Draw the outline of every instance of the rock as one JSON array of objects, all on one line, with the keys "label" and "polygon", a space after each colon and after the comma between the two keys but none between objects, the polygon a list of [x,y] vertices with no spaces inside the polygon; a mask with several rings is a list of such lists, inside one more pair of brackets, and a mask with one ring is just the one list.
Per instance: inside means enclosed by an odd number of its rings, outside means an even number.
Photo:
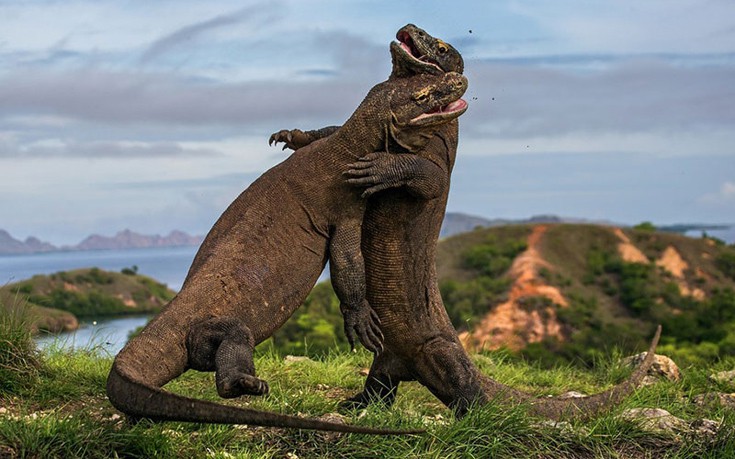
[{"label": "rock", "polygon": [[421,418],[424,425],[448,425],[449,421],[440,414],[433,415],[425,415]]},{"label": "rock", "polygon": [[[640,386],[646,386],[654,384],[660,379],[666,379],[672,381],[679,381],[681,377],[680,371],[675,362],[668,357],[656,354],[651,367],[642,381]],[[644,352],[626,358],[622,360],[622,364],[635,369],[645,358],[648,352]]]},{"label": "rock", "polygon": [[569,391],[562,394],[555,398],[562,399],[583,398],[587,397],[588,396],[584,394],[576,391]]},{"label": "rock", "polygon": [[[327,413],[323,415],[318,417],[319,420],[338,424],[346,424],[346,417],[338,413]],[[321,431],[317,434],[326,441],[329,442],[337,440],[343,434],[339,432],[329,431]]]},{"label": "rock", "polygon": [[363,368],[359,371],[359,375],[366,377],[369,375],[370,368]]},{"label": "rock", "polygon": [[666,410],[655,408],[633,408],[623,412],[621,416],[624,420],[637,424],[644,430],[649,432],[674,434],[687,432],[689,429],[689,424],[685,421],[677,417],[672,415]]},{"label": "rock", "polygon": [[711,439],[715,438],[721,426],[721,423],[707,419],[702,419],[690,422],[690,427],[696,436]]},{"label": "rock", "polygon": [[8,411],[7,408],[3,407],[0,407],[0,415],[4,415],[7,414]]},{"label": "rock", "polygon": [[697,405],[704,406],[719,404],[720,406],[735,409],[735,393],[728,394],[724,393],[710,392],[711,393],[702,394],[695,396],[692,400],[693,403]]},{"label": "rock", "polygon": [[711,380],[719,383],[723,383],[731,385],[735,385],[735,369],[730,371],[725,371],[717,373],[709,376]]},{"label": "rock", "polygon": [[629,409],[622,413],[621,417],[640,426],[644,430],[651,433],[674,435],[683,435],[694,436],[707,439],[713,439],[721,427],[721,423],[707,419],[701,419],[688,422],[671,414],[666,410],[655,408],[634,408]]},{"label": "rock", "polygon": [[7,459],[19,457],[18,453],[15,450],[8,446],[0,445],[0,458],[9,458]]}]

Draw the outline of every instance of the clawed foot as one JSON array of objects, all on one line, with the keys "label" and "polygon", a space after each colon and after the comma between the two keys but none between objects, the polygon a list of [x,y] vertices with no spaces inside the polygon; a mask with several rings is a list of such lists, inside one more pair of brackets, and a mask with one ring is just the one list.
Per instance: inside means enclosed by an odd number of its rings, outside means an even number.
[{"label": "clawed foot", "polygon": [[269,145],[273,145],[283,141],[284,144],[282,150],[288,149],[296,150],[308,144],[308,139],[305,133],[297,128],[292,130],[281,130],[271,135],[269,139]]},{"label": "clawed foot", "polygon": [[218,382],[217,387],[218,394],[223,398],[234,398],[243,395],[266,395],[269,391],[269,387],[266,381],[250,375],[240,375],[239,377],[231,379],[227,381]]},{"label": "clawed foot", "polygon": [[349,169],[343,174],[347,177],[346,182],[351,185],[356,186],[365,187],[361,197],[366,198],[380,191],[401,186],[405,183],[401,178],[401,172],[404,168],[402,162],[407,159],[397,155],[381,152],[375,152],[362,157],[358,161],[348,165]]},{"label": "clawed foot", "polygon": [[352,411],[361,410],[367,408],[370,402],[364,397],[364,393],[362,391],[361,393],[340,402],[338,406],[338,412],[342,413],[346,413]]},{"label": "clawed foot", "polygon": [[379,353],[383,351],[383,341],[384,337],[380,327],[380,319],[376,313],[365,300],[361,307],[356,308],[342,307],[341,308],[344,319],[344,328],[347,339],[353,351],[355,347],[355,334],[365,347],[372,352]]}]

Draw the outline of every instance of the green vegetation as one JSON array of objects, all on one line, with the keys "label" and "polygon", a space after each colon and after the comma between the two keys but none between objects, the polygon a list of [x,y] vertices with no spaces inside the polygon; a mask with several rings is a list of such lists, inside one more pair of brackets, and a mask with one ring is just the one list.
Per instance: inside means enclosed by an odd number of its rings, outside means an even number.
[{"label": "green vegetation", "polygon": [[264,349],[274,349],[286,354],[317,356],[325,355],[335,349],[348,350],[349,346],[343,331],[343,321],[339,306],[339,302],[329,280],[316,285],[303,304],[283,326],[275,333],[273,337],[260,346]]},{"label": "green vegetation", "polygon": [[722,272],[726,276],[731,280],[735,281],[735,247],[731,246],[723,251],[717,258],[716,261],[717,266]]},{"label": "green vegetation", "polygon": [[4,394],[17,391],[33,383],[37,376],[40,365],[39,357],[30,330],[27,304],[17,298],[0,297],[0,323],[0,397]]},{"label": "green vegetation", "polygon": [[493,234],[489,234],[479,242],[461,251],[459,257],[459,267],[470,274],[471,280],[461,281],[453,279],[443,279],[440,283],[440,291],[450,318],[455,328],[461,329],[472,328],[473,319],[480,317],[487,312],[487,304],[499,304],[503,300],[512,281],[503,275],[507,272],[516,256],[526,250],[527,246],[525,239],[517,238],[498,238]]},{"label": "green vegetation", "polygon": [[[647,263],[626,262],[621,257],[618,247],[621,241],[611,228],[589,225],[549,225],[536,248],[543,262],[537,274],[547,284],[557,288],[569,304],[555,309],[565,340],[552,339],[528,345],[519,355],[548,367],[567,362],[590,366],[603,356],[616,352],[628,353],[645,348],[656,324],[663,323],[664,331],[661,350],[686,362],[712,362],[735,349],[735,249],[706,239],[694,239],[675,234],[656,232],[653,225],[642,224],[626,232],[627,237],[651,261]],[[512,280],[507,270],[512,260],[524,247],[532,226],[509,226],[478,230],[447,239],[440,243],[437,258],[442,296],[454,325],[459,328],[469,328],[494,306],[506,301]],[[684,261],[682,278],[678,278],[657,264],[667,250],[673,249]],[[523,298],[519,308],[545,313],[551,302],[541,297]]]},{"label": "green vegetation", "polygon": [[[734,410],[716,406],[704,407],[691,403],[690,398],[713,389],[706,375],[713,371],[733,368],[735,360],[729,359],[709,368],[686,368],[682,382],[664,382],[642,389],[611,412],[588,422],[574,422],[560,430],[527,415],[523,406],[509,407],[494,405],[474,408],[467,417],[459,421],[424,388],[416,383],[403,383],[394,408],[386,410],[374,405],[364,413],[348,413],[346,423],[379,427],[428,429],[426,435],[378,437],[252,427],[150,422],[127,423],[105,398],[104,386],[112,359],[87,351],[68,352],[56,350],[41,354],[40,366],[33,383],[16,386],[0,393],[0,405],[6,408],[0,416],[0,455],[25,457],[128,458],[173,457],[266,458],[295,457],[423,457],[436,458],[499,457],[589,458],[600,457],[731,457],[735,453]],[[314,360],[285,362],[280,354],[268,351],[256,355],[257,371],[271,384],[271,395],[223,401],[217,397],[212,373],[189,372],[166,387],[175,393],[264,410],[307,416],[318,416],[336,411],[337,402],[361,389],[364,379],[359,370],[368,366],[373,356],[364,351],[354,353],[332,352]],[[589,393],[600,391],[627,373],[609,362],[602,362],[593,372],[563,365],[549,370],[505,358],[501,352],[474,357],[479,368],[502,382],[539,394],[581,390]],[[626,409],[635,407],[660,407],[688,421],[705,418],[721,421],[723,426],[713,438],[652,434],[618,417]]]},{"label": "green vegetation", "polygon": [[[631,354],[645,348],[657,324],[663,324],[662,352],[688,363],[708,364],[735,350],[735,248],[673,234],[650,231],[650,227],[628,231],[627,236],[651,260],[658,260],[668,247],[674,247],[688,263],[683,280],[690,290],[700,289],[704,297],[698,299],[683,293],[676,278],[654,263],[633,263],[624,261],[617,250],[620,240],[609,227],[587,225],[550,225],[536,248],[546,264],[538,270],[538,275],[546,284],[557,287],[568,303],[568,307],[556,307],[556,314],[566,338],[563,342],[553,339],[531,344],[513,357],[531,360],[547,368],[569,363],[590,367],[600,359],[615,353]],[[512,279],[508,271],[514,259],[525,250],[533,227],[529,224],[481,229],[446,239],[439,244],[437,259],[441,293],[452,323],[460,330],[470,329],[494,306],[507,301]],[[291,354],[321,356],[333,348],[348,349],[342,328],[343,324],[338,301],[328,281],[317,285],[305,303],[263,348]],[[541,295],[522,298],[518,307],[545,315],[552,303]]]},{"label": "green vegetation", "polygon": [[[722,286],[710,286],[705,298],[699,299],[682,293],[682,289],[672,276],[653,263],[633,263],[623,261],[616,252],[610,249],[594,248],[588,252],[587,272],[585,278],[588,283],[601,289],[602,293],[619,303],[628,312],[630,317],[648,324],[662,323],[666,332],[664,342],[668,351],[684,359],[716,359],[722,350],[732,349],[735,342],[735,289],[726,283]],[[631,343],[639,342],[645,337],[635,335],[632,329],[618,326],[613,336],[626,336]],[[570,311],[562,314],[563,320],[584,306],[573,300]],[[690,282],[693,286],[706,287],[706,280],[701,277]],[[717,259],[717,264],[724,273],[721,260],[729,255],[724,251]],[[578,335],[575,342],[594,347],[590,342]]]},{"label": "green vegetation", "polygon": [[0,289],[0,298],[7,298],[17,296],[27,301],[30,315],[29,325],[33,331],[41,330],[60,331],[76,326],[76,317],[94,317],[158,312],[172,297],[175,293],[162,284],[148,277],[137,274],[137,267],[123,269],[124,273],[107,272],[97,268],[83,269],[46,275],[39,275],[27,280],[5,286]]},{"label": "green vegetation", "polygon": [[639,224],[634,226],[633,229],[639,231],[649,232],[653,232],[657,230],[656,226],[652,223],[648,221],[644,221],[646,222],[642,222]]},{"label": "green vegetation", "polygon": [[[119,293],[108,293],[125,278],[151,291],[171,295],[161,285],[134,272],[112,273],[96,270],[55,274],[8,286],[0,294],[0,457],[190,457],[194,458],[371,457],[399,458],[530,457],[559,458],[636,457],[735,457],[735,408],[692,403],[696,396],[711,392],[735,392],[733,384],[711,381],[710,374],[735,368],[735,281],[733,274],[734,247],[644,230],[625,233],[650,260],[657,260],[672,245],[688,264],[680,280],[653,263],[624,262],[617,250],[618,239],[608,228],[572,225],[551,225],[536,248],[547,264],[537,273],[544,282],[558,288],[569,304],[555,309],[567,340],[534,343],[518,354],[504,350],[473,355],[480,370],[501,382],[538,395],[559,394],[571,389],[594,394],[623,379],[629,372],[618,365],[619,357],[644,349],[656,322],[664,323],[664,342],[659,352],[673,357],[682,368],[683,379],[642,388],[610,412],[588,422],[574,422],[560,429],[529,416],[523,406],[509,407],[492,404],[472,409],[467,417],[458,421],[427,389],[414,382],[402,384],[395,406],[387,411],[373,406],[364,413],[347,413],[347,423],[392,428],[427,428],[425,435],[380,437],[235,426],[214,426],[180,423],[126,422],[107,401],[103,390],[112,359],[91,350],[37,352],[28,329],[38,305],[23,302],[22,297],[52,298],[54,290],[85,294],[89,304],[92,290],[113,298]],[[223,401],[216,396],[212,373],[189,372],[166,387],[175,393],[259,409],[313,417],[334,412],[338,402],[360,390],[373,356],[360,347],[356,353],[347,352],[338,302],[328,282],[317,285],[305,303],[273,338],[256,351],[257,373],[271,384],[271,395]],[[468,327],[492,305],[507,299],[511,261],[525,249],[531,226],[481,229],[442,241],[437,256],[441,287],[452,321],[459,327]],[[660,407],[689,422],[707,417],[723,425],[714,437],[651,433],[619,417],[624,410],[637,407]],[[519,304],[524,310],[544,312],[553,304],[542,296],[529,296]],[[309,354],[312,360],[288,361],[283,354]],[[701,298],[683,293],[679,284],[703,291]],[[128,286],[125,299],[143,298]]]}]

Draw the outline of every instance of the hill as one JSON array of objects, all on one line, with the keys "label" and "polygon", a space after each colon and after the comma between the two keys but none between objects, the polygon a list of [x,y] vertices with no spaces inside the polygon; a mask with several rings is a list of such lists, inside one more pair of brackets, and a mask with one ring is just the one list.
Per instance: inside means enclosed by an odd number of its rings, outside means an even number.
[{"label": "hill", "polygon": [[34,331],[43,330],[53,332],[74,330],[78,327],[78,317],[94,317],[158,312],[176,293],[147,276],[143,276],[130,269],[124,269],[122,273],[104,271],[97,268],[90,268],[71,271],[64,271],[49,275],[36,275],[30,279],[0,287],[0,307],[17,303],[16,297],[26,300],[30,307],[31,325]]},{"label": "hill", "polygon": [[0,230],[0,255],[16,255],[63,251],[110,250],[161,247],[192,246],[200,245],[204,236],[192,236],[182,231],[177,230],[171,231],[167,236],[140,234],[127,229],[117,233],[111,237],[94,234],[89,236],[77,245],[58,247],[34,237],[28,237],[25,241],[17,240],[4,230]]},{"label": "hill", "polygon": [[[687,361],[712,360],[723,354],[735,352],[735,248],[707,238],[695,239],[677,234],[654,231],[647,227],[633,229],[587,224],[543,223],[481,228],[441,240],[438,247],[437,262],[441,293],[451,320],[460,333],[464,344],[471,351],[502,349],[536,358],[550,364],[561,359],[587,365],[616,348],[626,353],[645,347],[657,323],[664,326],[663,350]],[[317,285],[305,302],[276,334],[271,344],[283,352],[317,354],[325,353],[336,344],[346,349],[338,301],[328,281]]]},{"label": "hill", "polygon": [[521,225],[482,229],[446,239],[439,244],[437,260],[442,295],[451,318],[466,346],[473,350],[507,348],[546,358],[559,355],[592,361],[602,348],[617,346],[627,349],[642,346],[657,322],[664,324],[664,344],[686,350],[694,357],[711,357],[735,351],[735,248],[707,238],[696,239],[646,228],[640,230],[591,225],[544,224],[540,225]]},{"label": "hill", "polygon": [[0,254],[22,254],[48,252],[58,250],[56,247],[46,242],[43,242],[34,237],[28,237],[25,241],[21,241],[14,238],[6,231],[0,229]]}]

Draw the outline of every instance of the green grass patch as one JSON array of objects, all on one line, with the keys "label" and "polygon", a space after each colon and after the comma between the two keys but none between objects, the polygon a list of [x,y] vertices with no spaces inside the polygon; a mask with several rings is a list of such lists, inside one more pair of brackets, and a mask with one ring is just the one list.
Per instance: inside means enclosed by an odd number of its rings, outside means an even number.
[{"label": "green grass patch", "polygon": [[23,300],[17,297],[0,297],[0,395],[14,393],[25,387],[33,384],[37,377],[41,366],[41,362],[34,342],[31,335],[29,324],[28,306]]},{"label": "green grass patch", "polygon": [[[606,414],[586,422],[576,421],[556,427],[528,415],[524,406],[509,407],[493,403],[471,409],[468,416],[459,421],[422,386],[416,383],[402,383],[395,405],[388,410],[376,404],[365,411],[346,414],[347,423],[377,427],[406,428],[425,427],[428,433],[415,436],[367,436],[242,426],[220,426],[180,423],[128,422],[108,403],[104,394],[105,381],[112,359],[89,350],[69,352],[54,350],[41,354],[42,365],[33,384],[3,394],[0,403],[6,409],[0,416],[0,452],[25,457],[63,457],[102,458],[106,457],[283,458],[291,454],[301,458],[362,457],[400,458],[531,457],[560,458],[635,457],[727,457],[735,452],[735,410],[716,406],[702,406],[691,403],[694,396],[715,390],[728,391],[728,386],[710,381],[711,372],[732,368],[733,360],[722,360],[712,367],[684,367],[681,382],[662,382],[642,389]],[[270,396],[223,400],[217,397],[212,373],[188,372],[168,385],[167,389],[184,395],[263,410],[303,416],[319,416],[336,411],[338,402],[360,390],[365,378],[359,372],[370,365],[372,357],[368,352],[331,352],[314,359],[293,360],[271,351],[259,353],[255,360],[259,376],[269,381],[272,390]],[[590,371],[569,364],[548,369],[501,351],[472,356],[480,369],[498,381],[540,396],[573,390],[596,394],[629,375],[629,371],[616,364],[617,355],[601,361]],[[624,409],[638,407],[659,407],[688,421],[705,418],[723,423],[716,438],[706,439],[647,433],[618,416]]]}]

